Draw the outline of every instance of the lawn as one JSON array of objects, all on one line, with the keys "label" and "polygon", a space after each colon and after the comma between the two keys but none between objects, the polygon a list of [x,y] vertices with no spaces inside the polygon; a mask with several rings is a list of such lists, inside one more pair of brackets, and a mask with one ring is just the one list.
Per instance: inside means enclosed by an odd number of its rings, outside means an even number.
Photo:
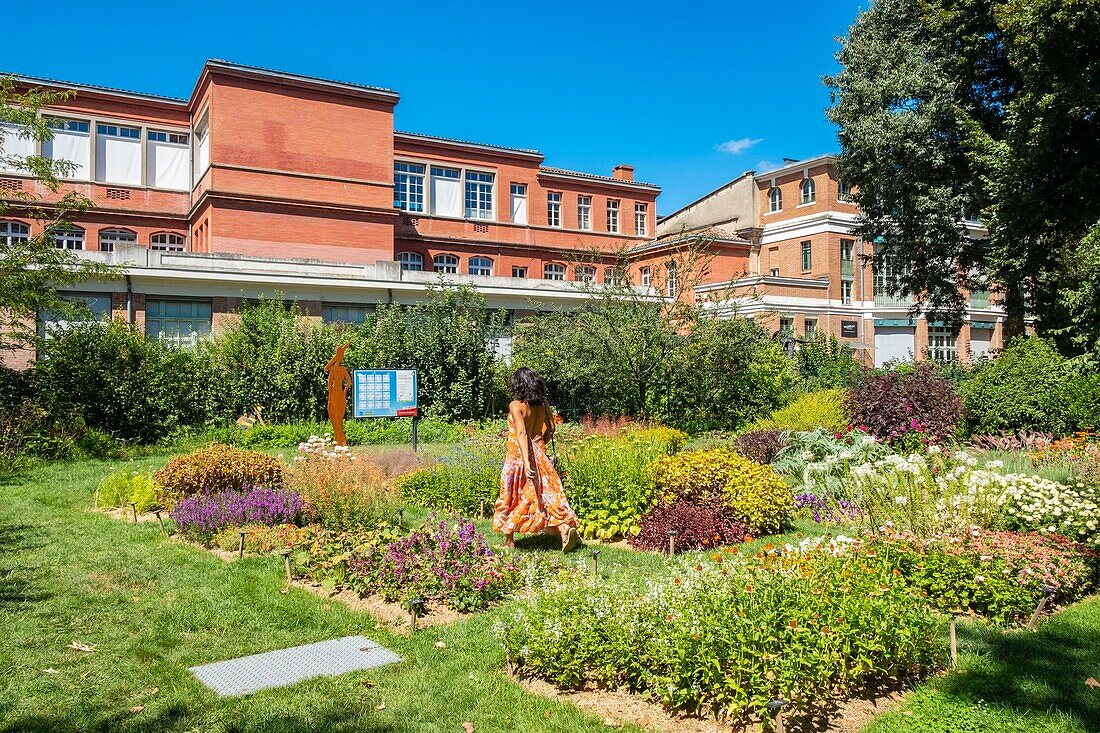
[{"label": "lawn", "polygon": [[[284,595],[281,562],[276,558],[251,558],[229,564],[200,549],[166,540],[155,523],[135,526],[89,511],[95,486],[111,467],[106,461],[47,465],[0,483],[0,626],[6,631],[0,642],[0,731],[455,731],[468,721],[478,731],[607,731],[602,721],[571,706],[526,693],[501,672],[505,658],[491,631],[496,612],[487,612],[446,628],[425,630],[410,639],[377,628],[370,617],[296,589]],[[1038,633],[1002,633],[980,626],[961,627],[962,668],[919,687],[906,706],[871,723],[870,732],[1056,731],[1060,733],[1100,732],[1100,691],[1084,685],[1086,677],[1100,678],[1100,600],[1092,599],[1045,623]],[[307,682],[238,699],[219,699],[187,673],[188,666],[361,632],[397,652],[407,661],[375,670]],[[667,562],[660,556],[617,547],[601,547],[600,572],[642,578],[663,572]],[[521,541],[521,552],[548,552],[554,547],[547,537]],[[156,468],[166,457],[151,456],[135,462],[134,468]],[[571,557],[590,567],[591,547]],[[95,647],[91,653],[69,648],[73,641]],[[803,524],[801,532],[821,531],[813,524]],[[424,516],[409,509],[407,520]]]}]

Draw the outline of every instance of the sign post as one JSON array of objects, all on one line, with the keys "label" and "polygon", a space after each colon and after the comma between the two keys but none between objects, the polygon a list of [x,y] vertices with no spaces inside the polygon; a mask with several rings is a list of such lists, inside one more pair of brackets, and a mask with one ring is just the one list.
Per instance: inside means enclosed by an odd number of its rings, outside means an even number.
[{"label": "sign post", "polygon": [[354,392],[353,413],[354,417],[412,417],[412,443],[414,451],[418,448],[417,430],[419,417],[418,408],[417,371],[412,369],[405,370],[355,370],[353,376]]}]

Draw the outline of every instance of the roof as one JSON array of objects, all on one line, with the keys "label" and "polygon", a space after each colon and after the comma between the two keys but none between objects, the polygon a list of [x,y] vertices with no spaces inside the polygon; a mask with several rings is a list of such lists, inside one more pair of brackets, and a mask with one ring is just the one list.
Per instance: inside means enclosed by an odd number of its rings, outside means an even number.
[{"label": "roof", "polygon": [[391,89],[366,85],[358,83],[334,80],[271,69],[264,67],[241,64],[220,59],[209,59],[203,67],[233,71],[248,72],[256,75],[272,77],[288,81],[294,81],[325,86],[352,91],[363,91],[394,98],[395,102],[400,95]]},{"label": "roof", "polygon": [[0,76],[10,76],[19,82],[33,86],[39,86],[62,87],[81,91],[81,90],[160,102],[164,102],[179,105],[187,105],[187,100],[181,98],[135,91],[105,86],[17,74],[0,72]]},{"label": "roof", "polygon": [[756,173],[755,178],[760,179],[775,177],[789,172],[807,168],[826,163],[835,161],[836,154],[828,153],[788,163],[778,168],[772,170]]},{"label": "roof", "polygon": [[631,181],[619,179],[609,176],[578,172],[562,169],[550,167],[540,167],[540,173],[551,175],[595,180],[607,183],[655,189],[659,191],[660,187],[656,184],[637,181]]},{"label": "roof", "polygon": [[674,246],[689,241],[704,241],[709,245],[713,244],[722,245],[752,246],[750,242],[746,239],[716,227],[706,227],[701,229],[670,234],[659,237],[655,240],[629,248],[631,254]]},{"label": "roof", "polygon": [[480,149],[490,152],[496,152],[515,155],[534,156],[541,160],[544,155],[539,151],[534,149],[516,148],[445,137],[405,131],[395,131],[395,136],[401,136],[416,141],[449,145],[455,145]]}]

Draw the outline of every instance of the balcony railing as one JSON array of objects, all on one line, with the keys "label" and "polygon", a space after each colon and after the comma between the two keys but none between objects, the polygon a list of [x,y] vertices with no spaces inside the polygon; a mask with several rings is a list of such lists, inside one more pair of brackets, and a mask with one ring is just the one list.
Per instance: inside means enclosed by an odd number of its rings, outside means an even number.
[{"label": "balcony railing", "polygon": [[908,307],[914,304],[914,300],[912,296],[893,296],[886,293],[875,293],[874,298],[875,306],[884,307]]},{"label": "balcony railing", "polygon": [[969,304],[971,308],[978,309],[987,309],[991,307],[990,295],[989,291],[971,291],[969,294]]}]

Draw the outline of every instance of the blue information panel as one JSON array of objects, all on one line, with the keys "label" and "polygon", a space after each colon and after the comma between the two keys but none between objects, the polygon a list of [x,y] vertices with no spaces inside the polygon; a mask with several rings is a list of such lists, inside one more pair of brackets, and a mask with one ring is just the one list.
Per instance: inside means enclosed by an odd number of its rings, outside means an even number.
[{"label": "blue information panel", "polygon": [[354,417],[396,417],[417,415],[417,370],[354,370]]}]

